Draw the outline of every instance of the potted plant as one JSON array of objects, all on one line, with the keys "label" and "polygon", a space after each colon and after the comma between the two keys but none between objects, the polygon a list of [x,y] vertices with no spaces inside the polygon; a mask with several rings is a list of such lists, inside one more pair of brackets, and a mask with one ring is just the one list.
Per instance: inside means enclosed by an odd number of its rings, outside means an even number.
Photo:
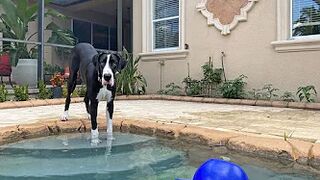
[{"label": "potted plant", "polygon": [[[30,32],[28,27],[30,23],[35,21],[37,17],[38,4],[36,3],[31,4],[29,0],[21,0],[17,1],[9,0],[1,0],[0,5],[3,11],[0,15],[0,30],[3,34],[3,37],[9,38],[13,39],[24,40],[28,41],[38,33],[36,32]],[[11,65],[13,66],[13,70],[12,75],[17,84],[27,84],[31,87],[36,87],[37,83],[37,45],[28,45],[25,43],[12,42],[9,48]],[[75,39],[73,35],[70,31],[60,29],[56,24],[52,22],[47,25],[45,29],[51,31],[51,35],[49,42],[54,43],[61,42],[63,38],[63,43],[67,45],[75,45]],[[46,16],[59,17],[57,12],[51,10],[46,13]],[[47,3],[51,1],[46,1]]]},{"label": "potted plant", "polygon": [[62,86],[64,83],[64,78],[62,74],[60,73],[56,73],[52,78],[50,81],[52,86],[53,86],[52,90],[53,94],[53,98],[61,98],[62,96]]}]

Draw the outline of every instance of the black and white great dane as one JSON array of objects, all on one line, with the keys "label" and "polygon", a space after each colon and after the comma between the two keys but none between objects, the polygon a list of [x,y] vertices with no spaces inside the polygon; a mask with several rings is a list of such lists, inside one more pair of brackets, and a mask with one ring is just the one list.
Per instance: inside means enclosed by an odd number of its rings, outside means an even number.
[{"label": "black and white great dane", "polygon": [[123,59],[121,55],[115,52],[103,53],[98,53],[92,45],[87,43],[79,43],[73,48],[72,55],[72,60],[70,66],[70,76],[68,82],[68,90],[65,105],[64,113],[61,117],[61,121],[67,121],[69,117],[68,112],[72,94],[76,87],[76,83],[77,77],[79,70],[82,81],[86,84],[87,89],[86,94],[84,100],[89,119],[91,119],[91,144],[97,144],[100,142],[99,137],[99,133],[97,125],[97,114],[98,104],[100,100],[106,99],[107,101],[106,113],[107,125],[107,134],[108,138],[112,138],[112,122],[114,107],[114,99],[116,92],[115,73],[121,71],[125,67],[127,62]]}]

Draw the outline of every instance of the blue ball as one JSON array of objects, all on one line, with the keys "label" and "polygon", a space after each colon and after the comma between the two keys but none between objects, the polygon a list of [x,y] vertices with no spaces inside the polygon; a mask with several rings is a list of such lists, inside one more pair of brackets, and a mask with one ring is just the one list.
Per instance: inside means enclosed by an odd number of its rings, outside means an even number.
[{"label": "blue ball", "polygon": [[248,177],[244,171],[241,167],[233,163],[225,161],[218,159],[209,159],[199,167],[195,174],[193,178],[193,180],[248,180]]}]

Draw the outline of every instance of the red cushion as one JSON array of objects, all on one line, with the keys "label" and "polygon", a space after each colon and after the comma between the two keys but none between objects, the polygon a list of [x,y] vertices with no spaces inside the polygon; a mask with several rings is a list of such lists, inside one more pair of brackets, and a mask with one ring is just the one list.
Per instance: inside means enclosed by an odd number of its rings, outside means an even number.
[{"label": "red cushion", "polygon": [[10,56],[7,54],[3,54],[1,55],[0,56],[0,75],[3,76],[7,76],[11,75],[11,71],[12,71],[10,63]]}]

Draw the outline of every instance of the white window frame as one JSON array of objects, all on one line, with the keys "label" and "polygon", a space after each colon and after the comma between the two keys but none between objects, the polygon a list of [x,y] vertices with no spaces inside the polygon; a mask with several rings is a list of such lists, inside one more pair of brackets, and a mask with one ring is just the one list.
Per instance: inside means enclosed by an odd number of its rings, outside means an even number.
[{"label": "white window frame", "polygon": [[283,53],[293,52],[312,51],[320,51],[320,35],[310,35],[310,37],[306,36],[296,37],[292,38],[292,0],[277,0],[277,37],[276,41],[271,42],[271,44],[274,48],[276,52]]},{"label": "white window frame", "polygon": [[311,35],[299,36],[295,36],[294,38],[293,33],[293,0],[290,0],[290,39],[306,39],[310,38],[311,39],[316,38],[320,38],[320,34]]},{"label": "white window frame", "polygon": [[179,38],[179,47],[175,48],[154,49],[153,40],[153,22],[152,24],[153,16],[153,8],[152,4],[153,0],[142,0],[142,51],[141,56],[147,55],[149,56],[153,54],[162,53],[160,54],[168,53],[172,55],[172,54],[176,53],[183,54],[187,54],[187,52],[184,48],[185,40],[185,18],[184,20],[185,14],[185,0],[179,0],[179,31],[180,29]]},{"label": "white window frame", "polygon": [[[156,52],[167,51],[171,51],[180,49],[181,45],[181,1],[183,0],[178,0],[179,2],[179,15],[177,16],[168,17],[155,20],[154,19],[154,2],[157,0],[150,0],[152,1],[151,5],[150,9],[151,7],[151,37],[152,47],[152,51]],[[178,45],[177,47],[165,48],[155,48],[155,43],[154,45],[155,39],[154,32],[154,23],[162,21],[172,20],[173,19],[177,19],[178,17],[179,23],[179,34]]]}]

